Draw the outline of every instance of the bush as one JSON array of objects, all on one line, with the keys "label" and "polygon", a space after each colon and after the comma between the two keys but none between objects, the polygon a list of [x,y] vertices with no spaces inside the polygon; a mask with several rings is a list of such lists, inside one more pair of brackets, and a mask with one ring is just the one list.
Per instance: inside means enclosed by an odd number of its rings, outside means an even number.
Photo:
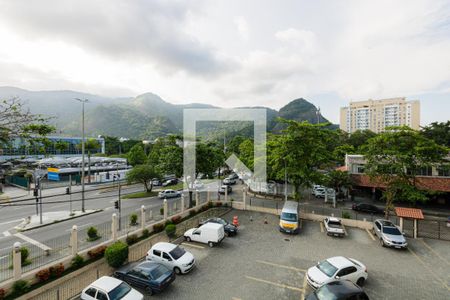
[{"label": "bush", "polygon": [[72,260],[71,263],[72,268],[77,269],[83,266],[84,260],[85,259],[81,256],[77,254]]},{"label": "bush", "polygon": [[104,246],[101,246],[96,248],[92,250],[89,250],[88,252],[88,256],[92,259],[97,259],[103,257],[106,249],[108,247]]},{"label": "bush", "polygon": [[160,209],[160,215],[163,215],[164,213],[164,209],[162,206]]},{"label": "bush", "polygon": [[29,255],[29,249],[26,247],[22,247],[20,248],[21,260],[21,265],[24,266],[31,264],[31,261],[28,259]]},{"label": "bush", "polygon": [[130,215],[130,224],[131,226],[135,226],[139,223],[137,223],[138,218],[137,214],[134,213]]},{"label": "bush", "polygon": [[351,219],[351,214],[347,211],[342,211],[342,215],[341,213],[342,218],[347,219]]},{"label": "bush", "polygon": [[107,261],[110,266],[114,268],[117,268],[123,265],[128,258],[128,245],[120,241],[118,241],[106,248],[105,255]]},{"label": "bush", "polygon": [[98,234],[98,232],[96,228],[94,227],[90,227],[87,232],[88,238],[87,240],[89,241],[93,241],[97,240],[101,238]]},{"label": "bush", "polygon": [[12,293],[14,296],[18,296],[23,294],[27,292],[29,288],[29,284],[27,281],[23,280],[19,280],[15,282],[14,283],[12,287]]},{"label": "bush", "polygon": [[156,233],[160,233],[159,232],[163,231],[164,227],[164,224],[160,223],[157,223],[159,224],[155,224],[153,227],[153,231]]},{"label": "bush", "polygon": [[170,224],[174,224],[173,223],[171,220],[167,220],[165,223],[164,227],[165,227]]},{"label": "bush", "polygon": [[126,239],[126,243],[129,245],[135,244],[138,240],[138,236],[134,234],[133,235],[127,236]]},{"label": "bush", "polygon": [[65,269],[63,264],[61,263],[58,264],[50,267],[49,270],[50,275],[52,278],[56,278],[60,277],[63,273]]},{"label": "bush", "polygon": [[176,229],[176,225],[174,224],[168,224],[165,228],[165,229],[167,236],[172,237],[175,235]]},{"label": "bush", "polygon": [[49,279],[51,274],[49,270],[50,269],[43,269],[36,273],[36,277],[38,278],[40,282],[44,282],[48,280]]},{"label": "bush", "polygon": [[189,217],[192,217],[197,213],[195,209],[191,210],[189,212]]},{"label": "bush", "polygon": [[150,235],[150,233],[148,229],[144,229],[142,232],[142,237],[145,238],[149,237]]},{"label": "bush", "polygon": [[3,300],[5,298],[6,294],[5,290],[1,288],[0,289],[0,300]]},{"label": "bush", "polygon": [[223,206],[222,205],[222,202],[218,201],[220,202],[216,202],[216,206],[219,207]]},{"label": "bush", "polygon": [[181,216],[173,216],[171,220],[173,224],[179,224],[181,221]]}]

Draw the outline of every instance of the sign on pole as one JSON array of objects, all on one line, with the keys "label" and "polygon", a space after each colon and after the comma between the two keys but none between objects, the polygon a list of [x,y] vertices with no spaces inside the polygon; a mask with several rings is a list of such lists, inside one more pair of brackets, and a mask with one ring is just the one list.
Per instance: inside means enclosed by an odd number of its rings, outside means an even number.
[{"label": "sign on pole", "polygon": [[47,174],[48,180],[57,181],[61,180],[60,179],[59,176],[59,169],[57,168],[48,168],[47,170]]}]

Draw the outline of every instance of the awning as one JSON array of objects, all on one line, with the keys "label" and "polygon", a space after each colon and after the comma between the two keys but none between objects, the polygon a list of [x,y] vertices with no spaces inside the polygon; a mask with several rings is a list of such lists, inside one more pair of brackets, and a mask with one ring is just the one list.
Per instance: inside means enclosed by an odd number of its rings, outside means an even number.
[{"label": "awning", "polygon": [[397,216],[400,217],[414,219],[420,219],[420,220],[424,219],[424,217],[421,209],[412,208],[396,207],[395,206],[395,211]]}]

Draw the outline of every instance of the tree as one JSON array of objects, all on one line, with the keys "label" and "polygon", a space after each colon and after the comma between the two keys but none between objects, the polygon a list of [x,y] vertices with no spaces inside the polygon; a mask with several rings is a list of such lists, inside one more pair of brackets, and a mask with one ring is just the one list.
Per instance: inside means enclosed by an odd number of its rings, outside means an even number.
[{"label": "tree", "polygon": [[67,150],[69,147],[69,143],[62,140],[60,140],[56,142],[55,141],[54,147],[57,151],[59,155],[60,154]]},{"label": "tree", "polygon": [[212,173],[220,167],[223,163],[224,159],[224,155],[221,149],[216,145],[212,143],[205,143],[197,142],[196,147],[196,177],[201,173],[206,174],[212,177]]},{"label": "tree", "polygon": [[239,159],[251,170],[255,169],[254,168],[254,143],[252,139],[245,139],[239,146]]},{"label": "tree", "polygon": [[423,128],[422,129],[421,133],[427,138],[433,140],[438,144],[443,146],[450,147],[450,120],[446,122],[434,122],[430,124],[430,125]]},{"label": "tree", "polygon": [[141,144],[135,144],[130,150],[128,154],[128,161],[130,165],[134,166],[143,164],[147,161],[147,157]]},{"label": "tree", "polygon": [[325,177],[325,182],[326,186],[332,187],[335,190],[337,197],[341,194],[342,194],[342,188],[349,188],[351,185],[351,179],[349,174],[347,171],[333,170],[332,169]]},{"label": "tree", "polygon": [[329,141],[333,136],[333,132],[325,127],[328,124],[320,124],[314,125],[307,122],[300,122],[282,119],[281,121],[287,124],[287,128],[283,130],[283,134],[275,136],[269,141],[269,155],[270,175],[272,178],[282,180],[284,177],[285,167],[287,172],[289,181],[294,185],[295,193],[294,197],[298,200],[300,195],[299,193],[300,187],[309,187],[313,184],[322,181],[323,175],[318,171],[319,167],[326,165],[332,160],[332,153],[328,150]]},{"label": "tree", "polygon": [[162,174],[174,174],[178,177],[181,177],[183,173],[183,150],[177,143],[178,136],[167,136],[169,137],[159,138],[152,146],[148,156],[148,163],[155,166],[156,169]]},{"label": "tree", "polygon": [[394,201],[405,200],[415,203],[419,201],[424,202],[428,200],[426,191],[416,188],[416,176],[422,168],[428,168],[441,163],[449,151],[446,147],[438,145],[432,140],[425,137],[417,131],[413,130],[405,126],[400,127],[392,127],[387,131],[376,136],[368,141],[365,157],[366,161],[365,171],[375,183],[385,187],[383,194],[383,198],[386,202],[386,218],[389,218],[389,210],[393,208]]},{"label": "tree", "polygon": [[132,168],[126,175],[127,182],[129,183],[138,182],[143,184],[146,192],[151,192],[153,187],[152,183],[152,179],[155,178],[159,178],[161,174],[157,172],[154,167],[151,166],[147,164],[142,164],[144,165],[137,165]]},{"label": "tree", "polygon": [[347,142],[350,145],[356,150],[360,150],[363,145],[367,144],[368,140],[376,136],[377,134],[369,130],[357,130],[349,135]]}]

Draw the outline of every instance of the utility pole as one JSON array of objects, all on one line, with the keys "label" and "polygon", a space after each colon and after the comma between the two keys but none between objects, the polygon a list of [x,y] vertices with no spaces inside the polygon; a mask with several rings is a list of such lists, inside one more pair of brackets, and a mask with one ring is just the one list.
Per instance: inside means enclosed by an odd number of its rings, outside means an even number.
[{"label": "utility pole", "polygon": [[288,197],[287,194],[287,172],[286,159],[284,159],[284,163],[285,175],[285,185],[284,183],[285,187],[285,200],[286,202]]},{"label": "utility pole", "polygon": [[40,224],[43,224],[42,209],[42,185],[39,179],[39,194],[40,210]]},{"label": "utility pole", "polygon": [[118,226],[120,232],[121,229],[121,188],[120,181],[118,181],[118,199],[119,215],[119,221]]},{"label": "utility pole", "polygon": [[74,99],[82,103],[82,168],[81,182],[82,184],[82,195],[81,193],[82,199],[82,212],[85,212],[85,123],[84,104],[88,102],[88,99],[82,99],[76,98]]}]

